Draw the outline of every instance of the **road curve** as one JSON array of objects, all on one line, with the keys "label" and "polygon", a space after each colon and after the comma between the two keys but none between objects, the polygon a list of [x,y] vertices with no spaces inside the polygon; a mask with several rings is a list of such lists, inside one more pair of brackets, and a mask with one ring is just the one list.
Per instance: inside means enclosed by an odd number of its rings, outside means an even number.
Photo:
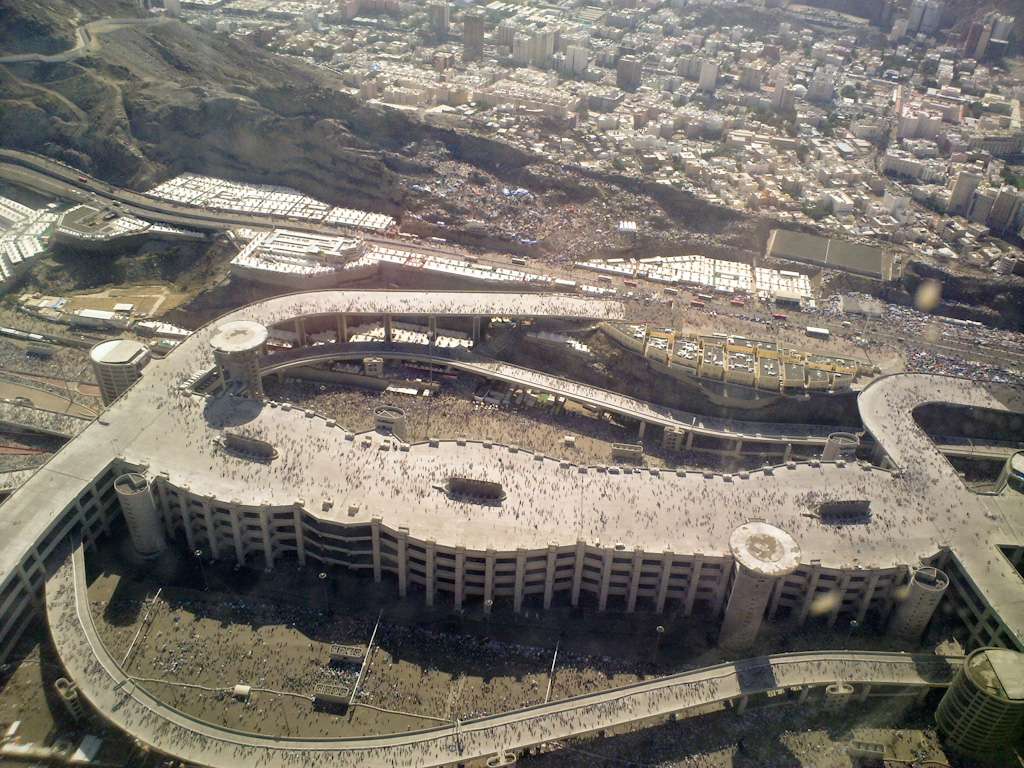
[{"label": "road curve", "polygon": [[98,49],[99,45],[96,35],[132,26],[146,26],[166,22],[166,18],[144,18],[120,19],[108,18],[94,21],[80,26],[75,29],[76,44],[70,49],[61,53],[49,55],[39,54],[23,54],[0,57],[0,64],[33,63],[63,63],[77,58]]},{"label": "road curve", "polygon": [[111,722],[152,747],[176,758],[219,768],[290,767],[300,768],[336,765],[342,760],[351,768],[377,768],[412,765],[427,768],[494,755],[504,749],[519,749],[643,720],[653,721],[711,703],[735,700],[744,695],[803,686],[822,686],[841,680],[855,684],[946,687],[962,661],[961,657],[842,651],[791,653],[727,663],[642,682],[629,686],[507,713],[413,732],[336,740],[277,738],[242,733],[194,719],[164,704],[132,681],[102,645],[90,611],[85,576],[84,547],[70,541],[62,561],[52,571],[46,585],[46,605],[55,646],[69,674],[86,697]]}]

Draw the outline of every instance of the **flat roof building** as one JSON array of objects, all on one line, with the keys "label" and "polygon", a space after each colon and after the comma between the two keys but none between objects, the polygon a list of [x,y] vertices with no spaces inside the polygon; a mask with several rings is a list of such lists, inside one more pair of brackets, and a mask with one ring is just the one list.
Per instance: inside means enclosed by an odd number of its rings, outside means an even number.
[{"label": "flat roof building", "polygon": [[99,343],[90,350],[90,359],[100,390],[104,405],[108,406],[124,393],[141,376],[142,370],[150,360],[149,348],[140,342],[128,339],[114,339]]}]

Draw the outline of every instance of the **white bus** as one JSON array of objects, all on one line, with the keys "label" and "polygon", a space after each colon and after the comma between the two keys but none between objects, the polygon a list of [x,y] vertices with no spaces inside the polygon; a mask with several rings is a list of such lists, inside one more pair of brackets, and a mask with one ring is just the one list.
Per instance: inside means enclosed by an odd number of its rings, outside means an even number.
[{"label": "white bus", "polygon": [[830,338],[830,333],[829,329],[809,326],[806,329],[806,335],[815,338],[826,339],[826,340]]}]

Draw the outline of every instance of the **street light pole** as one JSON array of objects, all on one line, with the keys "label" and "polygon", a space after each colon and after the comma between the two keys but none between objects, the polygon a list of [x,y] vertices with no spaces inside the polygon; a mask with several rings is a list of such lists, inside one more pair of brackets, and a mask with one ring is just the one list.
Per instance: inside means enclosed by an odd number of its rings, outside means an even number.
[{"label": "street light pole", "polygon": [[198,560],[204,584],[204,591],[209,591],[209,584],[205,572],[205,568],[202,561],[202,556],[203,554],[201,549],[196,549],[194,553]]},{"label": "street light pole", "polygon": [[663,635],[665,631],[665,626],[659,625],[655,628],[656,634],[656,642],[653,657],[652,663],[657,664],[657,656],[660,645],[661,640]]},{"label": "street light pole", "polygon": [[320,572],[319,577],[323,590],[324,606],[326,610],[328,603],[328,596],[326,584],[326,580],[327,576],[326,572]]}]

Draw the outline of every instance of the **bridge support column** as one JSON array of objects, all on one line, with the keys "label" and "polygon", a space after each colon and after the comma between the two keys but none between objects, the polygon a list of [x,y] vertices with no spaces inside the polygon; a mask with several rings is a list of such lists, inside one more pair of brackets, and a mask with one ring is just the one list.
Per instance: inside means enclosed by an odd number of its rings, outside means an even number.
[{"label": "bridge support column", "polygon": [[205,499],[200,502],[201,510],[205,520],[207,529],[207,539],[211,552],[211,556],[214,560],[219,558],[219,549],[216,537],[216,529],[214,523],[211,505],[209,499]]},{"label": "bridge support column", "polygon": [[687,616],[691,615],[701,574],[703,562],[703,554],[698,552],[693,555],[694,561],[687,587],[687,592],[684,607],[684,615]]},{"label": "bridge support column", "polygon": [[306,563],[306,557],[304,531],[302,523],[303,505],[297,503],[293,510],[294,532],[296,540],[297,551],[296,551],[298,562],[300,567],[305,567]]},{"label": "bridge support column", "polygon": [[741,438],[737,438],[733,449],[732,456],[735,458],[740,458],[743,446],[743,441]]},{"label": "bridge support column", "polygon": [[843,601],[849,585],[850,577],[848,573],[843,573],[837,588],[837,598],[828,618],[828,627],[833,627],[839,614],[843,607]]},{"label": "bridge support column", "polygon": [[866,683],[862,689],[858,698],[859,702],[865,702],[869,696],[871,692],[872,688],[872,684]]},{"label": "bridge support column", "polygon": [[480,338],[481,334],[481,317],[478,315],[473,317],[472,322],[472,339],[474,342],[478,342]]},{"label": "bridge support column", "polygon": [[583,539],[577,539],[574,567],[574,572],[571,597],[571,605],[574,607],[578,606],[582,580],[582,576],[584,561],[586,554],[586,545]]},{"label": "bridge support column", "polygon": [[549,543],[548,547],[546,564],[543,606],[545,610],[551,608],[555,583],[555,578],[557,554],[557,545],[553,543]]},{"label": "bridge support column", "polygon": [[748,695],[743,695],[740,699],[739,705],[737,707],[737,714],[743,714],[747,707],[749,699]]},{"label": "bridge support column", "polygon": [[526,550],[521,548],[517,548],[514,596],[514,612],[518,614],[521,612],[522,607],[525,577],[526,559]]},{"label": "bridge support column", "polygon": [[789,461],[792,451],[792,443],[787,443],[784,452],[783,457],[783,461]]},{"label": "bridge support column", "polygon": [[918,705],[923,704],[931,690],[928,686],[923,686],[921,690],[918,694],[916,698],[916,702]]},{"label": "bridge support column", "polygon": [[425,598],[426,606],[431,608],[434,604],[435,592],[436,565],[435,558],[436,542],[428,539],[425,543]]},{"label": "bridge support column", "polygon": [[382,578],[381,556],[380,533],[382,519],[378,517],[372,517],[371,522],[373,569],[374,583],[380,583]]},{"label": "bridge support column", "polygon": [[236,560],[239,565],[244,565],[245,561],[245,556],[241,520],[240,521],[241,511],[233,505],[230,511],[230,521],[233,535]]},{"label": "bridge support column", "polygon": [[599,611],[605,611],[606,609],[608,595],[612,573],[612,567],[614,555],[614,551],[611,547],[606,547],[603,554],[600,589],[599,596]]},{"label": "bridge support column", "polygon": [[808,685],[806,685],[801,688],[797,703],[802,704],[806,702],[808,698],[811,688],[812,687]]},{"label": "bridge support column", "polygon": [[812,571],[810,580],[804,600],[800,611],[798,623],[801,624],[805,622],[815,597],[817,585],[819,581],[821,573],[820,562],[812,560]]},{"label": "bridge support column", "polygon": [[685,448],[688,450],[692,448],[693,440],[693,434],[694,436],[693,429],[687,432]]},{"label": "bridge support column", "polygon": [[725,607],[731,567],[729,566],[723,568],[720,578],[715,590],[715,602],[713,608],[713,615],[717,617],[721,615]]},{"label": "bridge support column", "polygon": [[493,606],[494,590],[494,577],[496,554],[494,549],[489,547],[486,551],[485,556],[485,572],[484,595],[484,615],[490,615]]},{"label": "bridge support column", "polygon": [[457,611],[462,609],[464,597],[465,567],[465,546],[457,546],[455,552],[455,571],[454,598],[455,608]]},{"label": "bridge support column", "polygon": [[645,434],[646,425],[647,425],[645,421],[641,420],[639,424],[638,435],[638,439],[642,439]]},{"label": "bridge support column", "polygon": [[298,344],[301,348],[306,346],[306,339],[304,319],[302,318],[295,318],[295,330],[297,337]]},{"label": "bridge support column", "polygon": [[271,570],[274,566],[274,556],[273,547],[271,539],[270,527],[271,515],[269,505],[264,505],[260,510],[260,522],[264,548],[264,553],[267,570]]},{"label": "bridge support column", "polygon": [[863,595],[860,607],[856,619],[859,625],[863,625],[867,613],[870,607],[874,592],[876,588],[878,579],[878,573],[874,571],[869,578],[868,584]]},{"label": "bridge support column", "polygon": [[404,599],[407,595],[408,581],[407,542],[408,533],[400,529],[397,534],[397,540],[396,544],[397,554],[397,560],[399,583],[399,596]]},{"label": "bridge support column", "polygon": [[347,316],[343,313],[336,315],[336,325],[338,342],[343,343],[348,342],[348,337]]},{"label": "bridge support column", "polygon": [[198,548],[195,538],[192,521],[192,513],[190,503],[190,499],[187,487],[180,490],[178,494],[179,509],[188,546],[189,552],[193,552]]},{"label": "bridge support column", "polygon": [[393,333],[392,316],[389,314],[384,314],[384,339],[386,343],[391,343],[393,340]]},{"label": "bridge support column", "polygon": [[430,315],[428,318],[428,328],[429,334],[432,339],[436,339],[437,331],[437,319],[435,315]]},{"label": "bridge support column", "polygon": [[671,550],[667,550],[663,553],[662,560],[662,565],[657,589],[656,606],[656,613],[661,614],[664,610],[672,568],[674,563],[674,554]]},{"label": "bridge support column", "polygon": [[638,546],[634,548],[634,550],[629,588],[627,600],[627,612],[631,613],[635,611],[637,596],[642,569],[644,552],[642,547]]}]

